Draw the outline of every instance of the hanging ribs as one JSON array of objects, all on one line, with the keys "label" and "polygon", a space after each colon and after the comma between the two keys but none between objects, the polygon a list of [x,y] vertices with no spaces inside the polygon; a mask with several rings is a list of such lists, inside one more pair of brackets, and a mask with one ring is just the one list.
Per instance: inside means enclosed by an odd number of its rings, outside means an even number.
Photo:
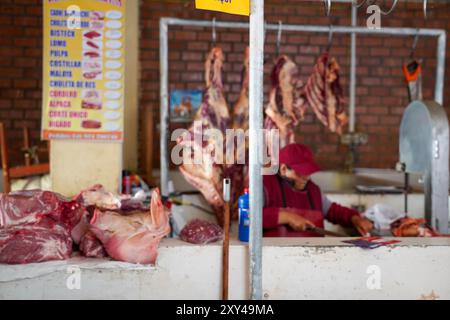
[{"label": "hanging ribs", "polygon": [[[283,55],[278,58],[273,69],[271,74],[272,88],[269,97],[269,102],[265,110],[266,116],[264,126],[265,130],[278,129],[280,137],[280,148],[295,141],[294,132],[294,127],[302,120],[307,106],[302,95],[303,82],[299,77],[299,70],[295,63],[289,58]],[[271,140],[266,131],[266,140],[271,151]]]},{"label": "hanging ribs", "polygon": [[320,122],[326,126],[330,131],[339,133],[341,135],[343,126],[347,123],[347,117],[344,111],[343,100],[343,91],[339,81],[339,66],[335,58],[329,58],[328,52],[325,52],[319,57],[312,74],[309,78],[304,89],[304,95]]}]

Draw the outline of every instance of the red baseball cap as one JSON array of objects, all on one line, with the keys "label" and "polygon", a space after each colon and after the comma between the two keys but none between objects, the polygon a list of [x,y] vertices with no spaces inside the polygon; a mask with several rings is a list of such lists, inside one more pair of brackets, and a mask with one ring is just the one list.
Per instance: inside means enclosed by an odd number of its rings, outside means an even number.
[{"label": "red baseball cap", "polygon": [[316,172],[320,171],[320,167],[316,163],[314,160],[313,154],[309,147],[302,144],[290,144],[281,149],[279,155],[279,163],[288,165],[291,168],[299,175],[308,176]]}]

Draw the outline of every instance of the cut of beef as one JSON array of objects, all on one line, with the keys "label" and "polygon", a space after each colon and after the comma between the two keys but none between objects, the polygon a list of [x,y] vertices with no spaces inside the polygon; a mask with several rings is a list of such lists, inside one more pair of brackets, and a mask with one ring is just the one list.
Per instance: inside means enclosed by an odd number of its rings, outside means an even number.
[{"label": "cut of beef", "polygon": [[43,217],[38,222],[21,225],[15,225],[0,229],[0,263],[17,264],[40,262],[52,260],[61,260],[68,259],[72,252],[72,241],[69,233],[64,224],[55,221],[48,217]]},{"label": "cut of beef", "polygon": [[194,219],[185,226],[181,231],[179,236],[181,240],[191,243],[196,244],[205,244],[217,241],[223,239],[223,232],[219,225],[206,221],[198,219]]}]

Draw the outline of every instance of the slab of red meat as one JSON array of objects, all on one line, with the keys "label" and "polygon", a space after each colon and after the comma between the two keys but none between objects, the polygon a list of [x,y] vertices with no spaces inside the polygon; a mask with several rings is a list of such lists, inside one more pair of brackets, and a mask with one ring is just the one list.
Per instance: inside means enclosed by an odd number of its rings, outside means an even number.
[{"label": "slab of red meat", "polygon": [[343,102],[343,91],[339,82],[339,66],[334,58],[329,58],[329,54],[326,52],[319,57],[312,74],[309,78],[304,89],[304,95],[307,100],[308,104],[313,110],[319,120],[331,131],[340,134],[342,133],[343,126],[347,123],[347,117],[345,113]]},{"label": "slab of red meat", "polygon": [[[209,54],[205,64],[205,71],[206,89],[204,93],[202,103],[194,119],[196,121],[201,121],[201,127],[203,135],[198,139],[193,138],[201,133],[193,131],[199,129],[192,125],[187,132],[180,136],[177,141],[178,145],[183,147],[183,154],[184,162],[179,168],[182,173],[188,182],[202,193],[208,202],[213,208],[216,213],[219,220],[222,220],[223,208],[224,203],[222,195],[223,163],[216,163],[214,152],[214,148],[216,141],[214,136],[206,136],[206,130],[211,129],[218,129],[223,135],[221,140],[222,144],[226,129],[230,127],[230,117],[228,109],[223,93],[223,87],[221,75],[221,71],[223,62],[223,54],[221,48],[213,48]],[[202,164],[188,164],[189,161],[193,162],[195,151],[202,155]],[[195,143],[197,139],[201,143]]]},{"label": "slab of red meat", "polygon": [[24,190],[12,192],[8,194],[0,193],[0,228],[18,225],[34,223],[47,216],[58,222],[65,224],[70,230],[79,222],[85,210],[76,201],[72,201],[54,192],[38,190]]},{"label": "slab of red meat", "polygon": [[64,224],[55,221],[49,217],[42,217],[38,222],[19,225],[15,225],[4,228],[0,228],[0,263],[15,264],[20,264],[40,262],[52,260],[62,260],[70,258],[72,251],[72,241],[69,232]]},{"label": "slab of red meat", "polygon": [[223,232],[220,226],[216,224],[206,221],[198,219],[194,219],[185,226],[181,231],[179,235],[180,239],[186,242],[197,244],[205,244],[215,242],[221,240],[223,237]]},{"label": "slab of red meat", "polygon": [[[302,96],[303,83],[299,76],[299,70],[295,63],[289,58],[283,55],[278,58],[272,71],[271,76],[272,86],[269,97],[269,102],[265,110],[266,116],[264,126],[265,130],[275,129],[279,129],[280,147],[281,148],[288,144],[295,142],[294,128],[303,117],[306,110],[305,100]],[[266,141],[270,151],[272,147],[271,140],[266,130]]]},{"label": "slab of red meat", "polygon": [[154,264],[157,257],[157,248],[161,239],[170,232],[169,217],[168,213],[162,203],[159,190],[155,190],[152,195],[150,208],[150,212],[141,212],[125,215],[111,211],[102,211],[97,208],[91,221],[91,230],[102,243],[107,253],[113,258],[117,260],[134,263],[149,264]]}]

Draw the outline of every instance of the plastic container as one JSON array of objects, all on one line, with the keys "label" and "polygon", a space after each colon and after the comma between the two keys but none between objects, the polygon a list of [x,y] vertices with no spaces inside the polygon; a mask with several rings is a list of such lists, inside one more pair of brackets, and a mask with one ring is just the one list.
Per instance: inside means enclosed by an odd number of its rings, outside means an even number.
[{"label": "plastic container", "polygon": [[240,196],[238,201],[239,219],[239,227],[238,236],[240,241],[244,242],[248,242],[249,240],[250,217],[249,212],[249,190],[250,189],[246,188],[244,190],[244,194]]},{"label": "plastic container", "polygon": [[131,194],[132,183],[131,178],[131,172],[126,170],[124,170],[122,174],[122,193],[125,194]]}]

